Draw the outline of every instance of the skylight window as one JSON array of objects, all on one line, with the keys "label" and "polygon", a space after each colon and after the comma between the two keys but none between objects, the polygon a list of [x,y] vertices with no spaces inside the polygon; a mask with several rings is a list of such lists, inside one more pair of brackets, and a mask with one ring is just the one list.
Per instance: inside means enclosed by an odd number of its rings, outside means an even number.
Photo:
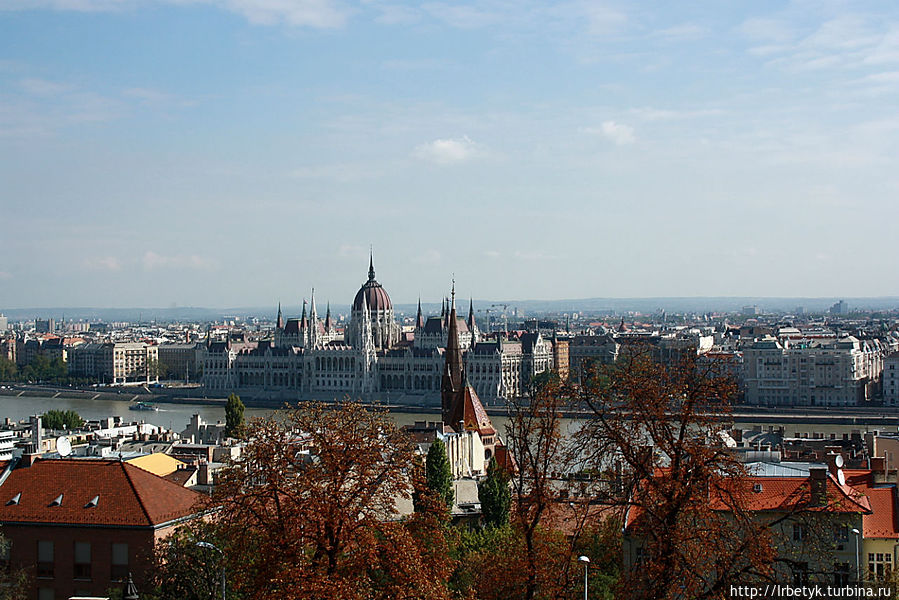
[{"label": "skylight window", "polygon": [[10,500],[7,502],[7,506],[14,505],[18,505],[20,501],[22,492],[19,492]]},{"label": "skylight window", "polygon": [[61,506],[62,504],[63,498],[63,494],[61,494],[53,500],[50,504],[50,506]]},{"label": "skylight window", "polygon": [[90,508],[95,507],[98,505],[99,499],[99,495],[95,495],[85,506],[85,508]]}]

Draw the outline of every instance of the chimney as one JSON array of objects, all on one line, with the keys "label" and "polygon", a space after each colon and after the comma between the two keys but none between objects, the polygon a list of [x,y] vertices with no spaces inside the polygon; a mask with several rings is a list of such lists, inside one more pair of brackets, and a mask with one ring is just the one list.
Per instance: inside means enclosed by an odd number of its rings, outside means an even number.
[{"label": "chimney", "polygon": [[42,453],[42,434],[43,432],[41,415],[36,415],[31,417],[31,437],[34,448],[34,452],[38,454]]},{"label": "chimney", "polygon": [[809,470],[810,492],[810,500],[812,506],[825,506],[827,503],[827,491],[828,467],[811,467]]}]

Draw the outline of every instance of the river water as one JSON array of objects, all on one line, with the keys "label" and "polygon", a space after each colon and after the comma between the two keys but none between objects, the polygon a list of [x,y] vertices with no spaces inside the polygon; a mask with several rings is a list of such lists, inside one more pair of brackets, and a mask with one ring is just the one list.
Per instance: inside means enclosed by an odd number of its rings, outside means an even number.
[{"label": "river water", "polygon": [[[0,419],[7,418],[16,421],[26,419],[31,415],[42,414],[52,409],[61,410],[73,410],[86,419],[93,420],[118,415],[126,422],[136,421],[150,423],[179,432],[184,430],[193,414],[199,414],[203,421],[213,423],[225,420],[224,406],[197,404],[175,404],[159,403],[159,411],[134,411],[129,409],[130,401],[79,398],[21,397],[0,395]],[[783,424],[785,436],[806,434],[812,438],[817,432],[827,437],[832,433],[836,434],[871,431],[896,432],[897,426],[874,423],[865,423],[866,419],[851,419],[856,422],[840,424],[824,424],[812,418],[796,422],[795,417],[791,422]],[[435,421],[440,418],[438,412],[406,412],[392,411],[389,416],[400,426],[411,424],[417,421]],[[755,425],[766,431],[774,422],[777,428],[777,417],[773,415],[765,419],[758,419],[751,416],[741,416],[734,426],[750,431]],[[246,408],[245,415],[247,419],[272,415],[277,410],[268,408]],[[508,420],[505,416],[493,415],[490,419],[503,438]],[[578,420],[565,419],[562,425],[569,430],[577,427]]]},{"label": "river water", "polygon": [[[225,420],[224,406],[200,404],[180,404],[158,403],[159,411],[138,411],[130,410],[130,401],[79,398],[21,397],[0,395],[0,419],[7,418],[16,421],[27,419],[30,415],[42,414],[50,410],[73,410],[85,419],[94,420],[112,416],[121,416],[125,422],[139,421],[149,423],[179,432],[184,430],[193,414],[199,414],[203,421],[213,423]],[[389,416],[400,426],[411,424],[417,421],[435,421],[440,418],[439,413],[409,412],[392,411]],[[248,420],[254,417],[266,417],[272,415],[277,410],[269,408],[247,408],[244,415]],[[498,430],[503,434],[507,418],[500,416],[494,416],[490,418]]]}]

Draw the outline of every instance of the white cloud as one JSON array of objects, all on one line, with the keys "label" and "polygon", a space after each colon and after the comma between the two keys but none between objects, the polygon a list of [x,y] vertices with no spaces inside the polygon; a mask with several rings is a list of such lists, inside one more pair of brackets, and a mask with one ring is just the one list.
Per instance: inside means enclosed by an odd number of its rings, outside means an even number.
[{"label": "white cloud", "polygon": [[119,271],[123,267],[121,260],[115,257],[108,256],[106,257],[97,257],[86,259],[84,262],[84,266],[90,269],[113,271]]},{"label": "white cloud", "polygon": [[610,120],[602,123],[601,127],[597,128],[588,128],[583,131],[593,134],[598,134],[608,139],[617,145],[628,145],[634,143],[636,139],[633,128],[627,125],[618,123],[614,121]]},{"label": "white cloud", "polygon": [[271,25],[283,23],[294,26],[306,26],[318,28],[335,28],[343,26],[348,15],[333,2],[325,0],[214,0],[212,4],[219,5],[233,12],[240,14],[252,23],[267,25]]},{"label": "white cloud", "polygon": [[413,262],[420,264],[434,264],[439,263],[442,257],[440,252],[434,249],[429,249],[424,252],[413,258]]},{"label": "white cloud", "polygon": [[4,271],[0,271],[0,280],[7,280],[12,279],[12,275],[8,272]]},{"label": "white cloud", "polygon": [[168,269],[180,269],[209,270],[216,267],[215,261],[196,255],[178,255],[166,256],[158,254],[152,251],[147,251],[144,255],[142,260],[145,270]]},{"label": "white cloud", "polygon": [[26,92],[33,95],[44,96],[54,96],[59,95],[70,90],[71,86],[59,83],[36,78],[28,78],[19,82],[19,87]]},{"label": "white cloud", "polygon": [[474,6],[452,3],[433,2],[423,4],[422,7],[427,13],[451,26],[463,29],[475,29],[495,24],[501,19],[500,15],[494,12],[486,11]]},{"label": "white cloud", "polygon": [[725,111],[720,109],[700,109],[688,110],[658,109],[650,107],[642,107],[640,108],[633,108],[629,112],[637,117],[647,121],[659,121],[678,120],[700,118],[712,116],[719,116],[725,114]]},{"label": "white cloud", "polygon": [[627,23],[627,16],[623,13],[597,2],[586,2],[581,7],[587,17],[588,25],[588,31],[590,34],[602,36],[618,32]]},{"label": "white cloud", "polygon": [[339,246],[338,251],[338,256],[342,258],[349,258],[354,259],[369,258],[369,248],[357,245],[352,245],[344,244]]},{"label": "white cloud", "polygon": [[655,31],[653,36],[673,41],[682,41],[695,40],[705,36],[708,32],[707,28],[691,23],[686,23]]},{"label": "white cloud", "polygon": [[[183,5],[194,4],[206,4],[239,14],[252,23],[267,25],[282,24],[320,28],[334,28],[343,26],[348,16],[347,12],[331,0],[157,0],[158,3]],[[136,0],[4,0],[0,5],[0,10],[28,10],[45,9],[84,12],[104,12],[134,8],[141,4]]]},{"label": "white cloud", "polygon": [[459,138],[439,139],[417,146],[412,154],[416,157],[439,165],[446,165],[464,162],[476,156],[480,153],[478,146],[467,136]]}]

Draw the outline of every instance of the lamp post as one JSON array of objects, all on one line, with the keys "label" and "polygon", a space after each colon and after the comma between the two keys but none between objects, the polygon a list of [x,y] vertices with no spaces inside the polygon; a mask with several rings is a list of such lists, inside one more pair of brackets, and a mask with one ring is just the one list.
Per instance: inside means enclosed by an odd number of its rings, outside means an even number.
[{"label": "lamp post", "polygon": [[584,563],[584,600],[588,600],[588,570],[590,562],[589,557],[583,555],[578,557],[578,561]]},{"label": "lamp post", "polygon": [[860,568],[861,543],[860,532],[858,528],[854,528],[850,530],[856,536],[856,570],[858,584],[862,582],[862,576]]},{"label": "lamp post", "polygon": [[196,542],[196,546],[207,549],[211,549],[217,551],[221,558],[221,578],[222,600],[226,600],[226,575],[225,570],[224,555],[223,551],[211,543],[204,541]]}]

